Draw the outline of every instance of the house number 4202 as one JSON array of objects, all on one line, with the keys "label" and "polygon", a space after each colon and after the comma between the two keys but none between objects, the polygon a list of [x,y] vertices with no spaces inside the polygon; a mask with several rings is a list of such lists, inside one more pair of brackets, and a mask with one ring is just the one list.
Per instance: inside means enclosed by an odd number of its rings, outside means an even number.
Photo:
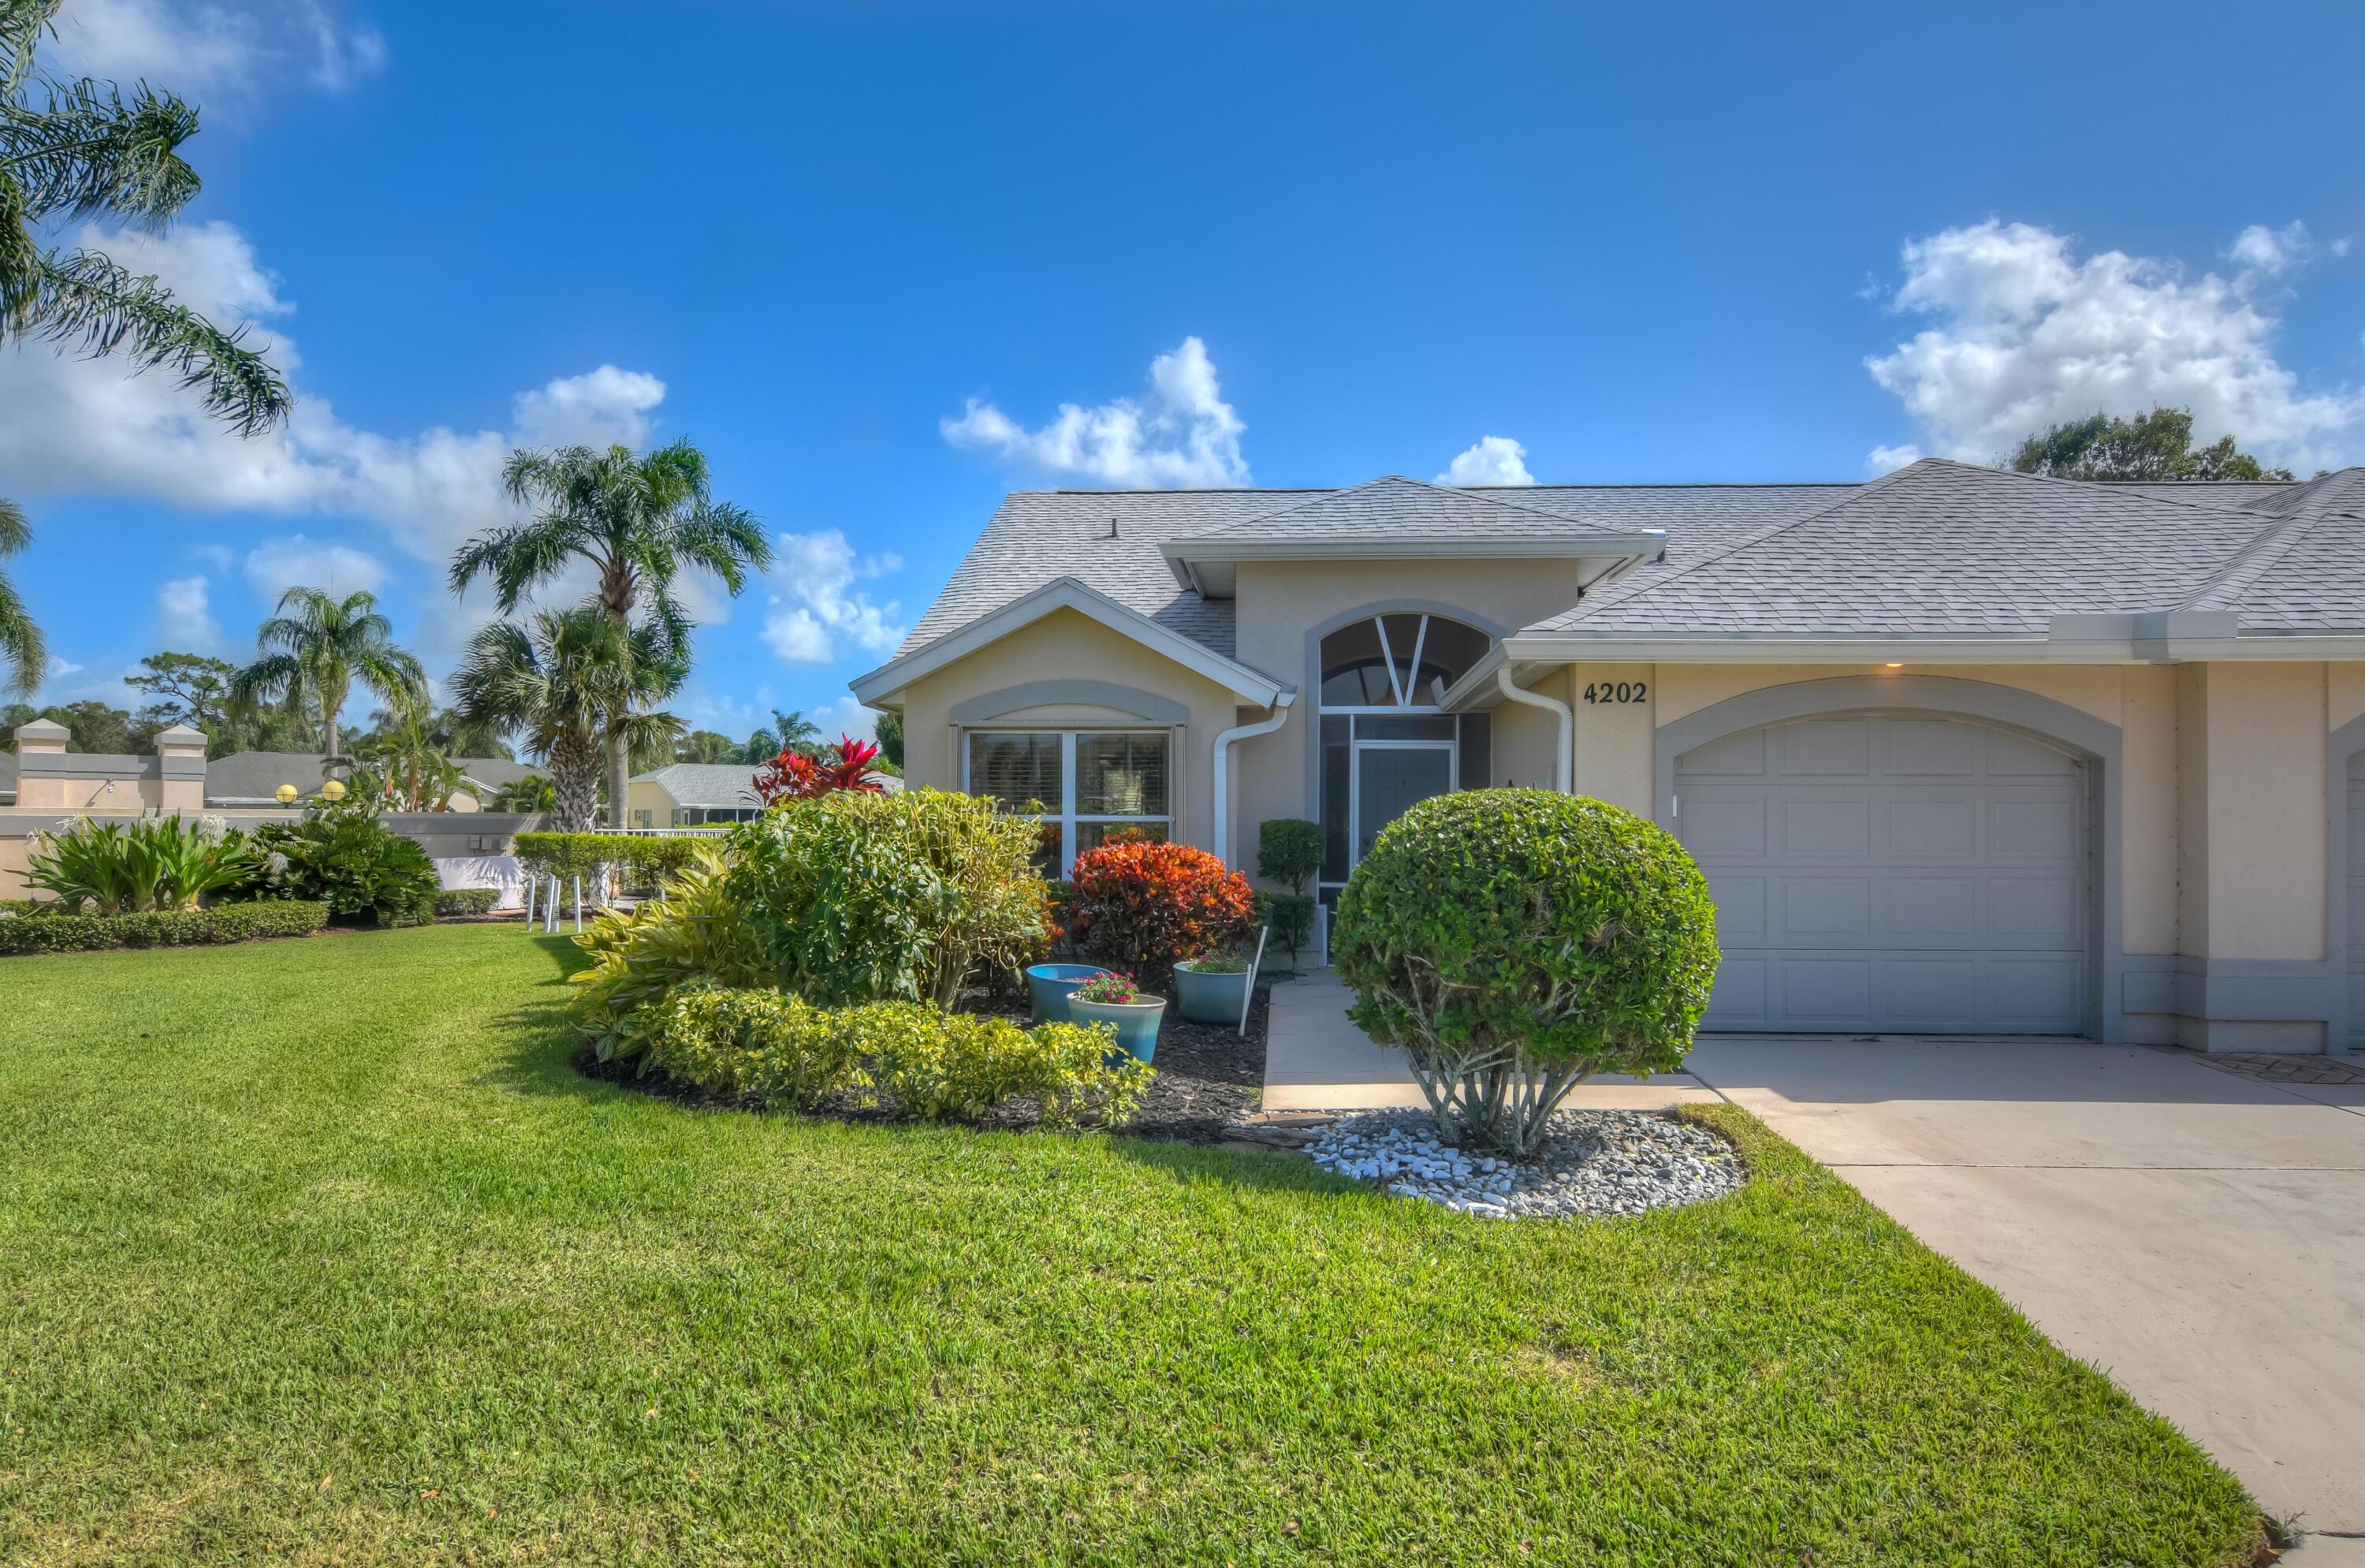
[{"label": "house number 4202", "polygon": [[1587,704],[1638,703],[1647,700],[1647,683],[1642,682],[1587,683],[1581,699]]}]

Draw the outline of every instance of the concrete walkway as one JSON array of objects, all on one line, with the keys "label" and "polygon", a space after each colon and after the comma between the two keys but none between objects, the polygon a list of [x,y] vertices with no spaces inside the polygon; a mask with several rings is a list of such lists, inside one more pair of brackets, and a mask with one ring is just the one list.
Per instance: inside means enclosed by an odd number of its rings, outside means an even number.
[{"label": "concrete walkway", "polygon": [[[2303,1568],[2365,1567],[2365,1085],[2276,1081],[2220,1071],[2180,1052],[2065,1041],[1709,1036],[1697,1045],[1683,1076],[1584,1087],[1591,1104],[1655,1105],[1721,1095],[1743,1105],[2023,1311],[2068,1352],[2099,1366],[2234,1470],[2270,1511],[2315,1534],[2290,1561]],[[1400,1055],[1375,1046],[1345,1021],[1346,991],[1326,971],[1273,990],[1265,1108],[1340,1109],[1423,1103]]]}]

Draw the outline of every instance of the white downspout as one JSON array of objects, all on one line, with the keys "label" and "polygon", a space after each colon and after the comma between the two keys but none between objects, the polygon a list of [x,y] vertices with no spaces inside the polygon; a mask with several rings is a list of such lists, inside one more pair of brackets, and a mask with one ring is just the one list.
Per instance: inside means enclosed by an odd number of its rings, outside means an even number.
[{"label": "white downspout", "polygon": [[1563,794],[1573,793],[1574,712],[1569,705],[1548,696],[1519,687],[1512,680],[1508,660],[1496,672],[1497,685],[1503,695],[1511,700],[1554,712],[1558,721],[1558,746],[1555,763],[1555,789]]},{"label": "white downspout", "polygon": [[1215,739],[1213,761],[1214,807],[1214,834],[1219,857],[1228,865],[1232,864],[1227,759],[1229,748],[1235,741],[1272,733],[1283,725],[1295,694],[1292,689],[1278,693],[1271,714],[1262,720],[1220,732]]}]

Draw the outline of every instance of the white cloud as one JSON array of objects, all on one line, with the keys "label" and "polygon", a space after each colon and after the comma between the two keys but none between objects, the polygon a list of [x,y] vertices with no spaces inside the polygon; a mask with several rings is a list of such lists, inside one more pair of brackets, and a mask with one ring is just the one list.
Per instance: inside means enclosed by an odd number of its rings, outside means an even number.
[{"label": "white cloud", "polygon": [[196,102],[244,97],[273,78],[298,77],[326,90],[340,90],[385,64],[386,48],[382,34],[367,24],[345,21],[326,0],[222,0],[195,5],[181,0],[73,0],[57,19],[57,38],[39,51],[39,62],[58,74],[86,74],[127,84],[141,80]]},{"label": "white cloud", "polygon": [[2310,258],[2315,249],[2305,223],[2295,220],[2281,230],[2270,230],[2263,225],[2250,225],[2240,232],[2225,254],[2244,273],[2262,278],[2273,278]]},{"label": "white cloud", "polygon": [[825,744],[834,743],[843,735],[864,742],[876,739],[877,712],[866,708],[849,694],[835,700],[809,711],[806,716],[815,726]]},{"label": "white cloud", "polygon": [[1867,455],[1866,465],[1867,472],[1877,476],[1895,470],[1920,460],[1925,455],[1918,446],[1909,442],[1895,446],[1875,446]]},{"label": "white cloud", "polygon": [[2357,450],[2365,398],[2350,387],[2308,392],[2274,354],[2279,319],[2259,304],[2260,285],[2303,259],[2304,230],[2246,230],[2231,253],[2243,264],[2230,280],[2210,272],[2190,280],[2175,263],[2108,251],[2079,260],[2069,239],[2031,225],[1991,220],[1909,241],[1901,249],[1905,279],[1891,298],[1894,309],[1933,319],[1933,325],[1865,364],[1878,384],[1900,397],[1933,451],[1972,461],[1989,461],[2050,424],[2104,411],[2127,416],[2161,405],[2191,409],[2198,441],[2234,433],[2248,452],[2300,469],[2336,464]]},{"label": "white cloud", "polygon": [[[509,430],[455,431],[439,426],[413,435],[387,435],[346,424],[320,397],[300,397],[287,427],[249,441],[229,434],[170,374],[134,375],[124,361],[61,355],[45,344],[22,344],[0,352],[0,465],[15,493],[132,496],[197,512],[242,511],[358,518],[377,524],[407,553],[440,565],[465,538],[515,514],[500,485],[500,468],[511,445],[581,440],[644,444],[666,387],[656,377],[608,364],[521,393],[512,400]],[[230,224],[216,222],[181,226],[163,236],[84,230],[80,241],[104,250],[138,273],[153,273],[185,302],[223,325],[264,328],[293,312],[244,235]],[[275,331],[266,336],[272,361],[294,380],[303,363],[292,340]]]},{"label": "white cloud", "polygon": [[1436,484],[1470,485],[1528,486],[1536,482],[1523,462],[1528,449],[1511,438],[1485,435],[1453,459],[1446,472],[1436,476]]},{"label": "white cloud", "polygon": [[321,588],[340,599],[356,591],[375,591],[388,577],[386,566],[376,558],[353,546],[311,539],[300,534],[265,541],[249,552],[244,562],[245,577],[258,599],[274,606],[287,588],[298,587]]},{"label": "white cloud", "polygon": [[52,654],[49,658],[46,670],[46,678],[52,679],[60,678],[83,672],[86,666]]},{"label": "white cloud", "polygon": [[210,653],[221,648],[223,639],[220,626],[210,612],[208,580],[201,575],[166,581],[157,592],[157,617],[160,640],[172,651]]},{"label": "white cloud", "polygon": [[841,643],[873,655],[891,652],[907,630],[894,621],[900,607],[894,600],[880,606],[855,586],[857,581],[889,575],[902,568],[902,560],[891,554],[857,557],[840,530],[805,534],[779,535],[771,593],[761,638],[777,657],[790,663],[826,664],[836,659]]},{"label": "white cloud", "polygon": [[1090,409],[1063,403],[1054,421],[1029,431],[990,402],[968,398],[962,417],[940,420],[941,434],[955,446],[987,451],[1051,472],[1079,475],[1113,487],[1180,488],[1248,485],[1251,480],[1239,443],[1245,426],[1221,395],[1216,373],[1201,339],[1194,335],[1151,363],[1148,398],[1121,398]]}]

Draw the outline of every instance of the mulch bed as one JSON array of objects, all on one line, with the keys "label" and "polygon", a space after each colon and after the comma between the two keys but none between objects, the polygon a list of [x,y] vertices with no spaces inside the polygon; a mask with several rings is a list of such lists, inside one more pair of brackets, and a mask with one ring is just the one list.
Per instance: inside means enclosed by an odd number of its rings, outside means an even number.
[{"label": "mulch bed", "polygon": [[[1156,1074],[1135,1116],[1116,1132],[1121,1136],[1202,1144],[1225,1142],[1227,1127],[1258,1108],[1264,1074],[1271,985],[1259,984],[1251,1002],[1247,1037],[1226,1026],[1185,1022],[1170,1011],[1161,1029],[1154,1057]],[[571,1066],[583,1076],[699,1109],[761,1110],[761,1102],[752,1095],[722,1095],[656,1070],[642,1073],[636,1061],[598,1061],[587,1041],[573,1052]],[[1023,995],[973,991],[963,997],[960,1011],[1027,1021]],[[824,1107],[815,1114],[847,1121],[878,1122],[902,1119],[892,1111],[846,1103]],[[994,1128],[1022,1128],[1032,1123],[1033,1111],[1022,1103],[980,1125]]]}]

